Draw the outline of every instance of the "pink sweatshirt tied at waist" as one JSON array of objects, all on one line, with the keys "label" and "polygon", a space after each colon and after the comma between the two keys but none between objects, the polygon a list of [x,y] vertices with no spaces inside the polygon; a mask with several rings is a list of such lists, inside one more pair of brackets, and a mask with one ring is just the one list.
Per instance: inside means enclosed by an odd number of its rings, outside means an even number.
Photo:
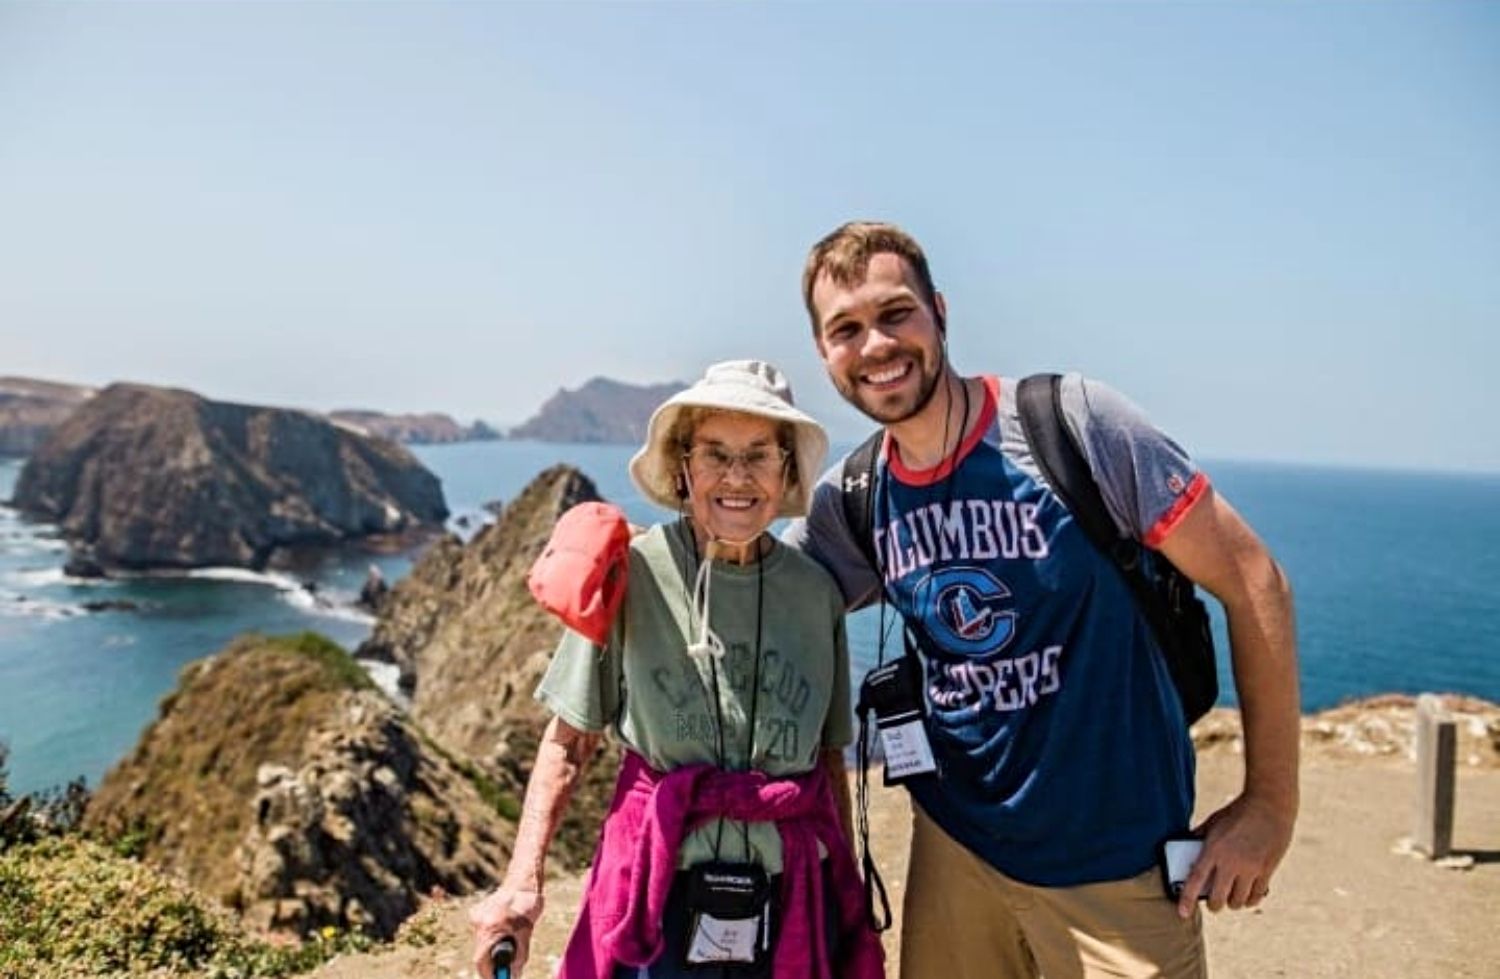
[{"label": "pink sweatshirt tied at waist", "polygon": [[[718,816],[748,822],[775,821],[783,846],[780,911],[781,928],[773,958],[774,979],[883,979],[883,949],[865,914],[863,893],[848,841],[844,837],[826,772],[820,767],[797,777],[775,778],[762,772],[723,772],[711,765],[692,765],[665,774],[652,769],[636,752],[626,752],[580,911],[559,972],[559,979],[612,979],[615,965],[647,966],[662,953],[665,909],[683,839],[692,830]],[[827,850],[839,921],[838,963],[829,963],[824,908],[825,899],[818,842]]]}]

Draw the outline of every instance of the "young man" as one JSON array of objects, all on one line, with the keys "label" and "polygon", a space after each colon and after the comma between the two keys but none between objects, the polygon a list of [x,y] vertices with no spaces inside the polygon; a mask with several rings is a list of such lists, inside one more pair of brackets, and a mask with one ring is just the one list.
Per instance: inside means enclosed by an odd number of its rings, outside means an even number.
[{"label": "young man", "polygon": [[915,803],[911,863],[904,903],[901,974],[907,979],[1013,976],[1205,976],[1198,902],[1201,892],[1211,910],[1257,906],[1290,842],[1297,808],[1298,700],[1292,603],[1286,579],[1261,542],[1182,451],[1118,393],[1072,374],[1062,381],[1061,406],[1118,529],[1160,553],[1224,605],[1246,741],[1244,789],[1203,824],[1204,848],[1175,905],[1164,894],[1155,863],[1160,842],[1187,829],[1193,806],[1194,758],[1181,707],[1151,630],[1118,569],[1089,540],[1041,475],[1021,430],[1012,379],[957,374],[945,355],[946,308],[918,244],[894,225],[851,222],[815,245],[804,270],[803,291],[818,351],[837,390],[886,430],[873,487],[873,568],[845,518],[838,464],[819,483],[809,515],[786,535],[835,574],[851,609],[885,597],[901,613],[917,644],[925,681],[926,731],[939,772],[907,783]]}]

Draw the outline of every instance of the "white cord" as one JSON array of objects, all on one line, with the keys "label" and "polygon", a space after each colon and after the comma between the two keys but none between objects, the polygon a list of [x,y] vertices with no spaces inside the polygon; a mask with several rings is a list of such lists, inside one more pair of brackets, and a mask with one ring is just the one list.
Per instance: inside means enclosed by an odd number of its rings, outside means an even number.
[{"label": "white cord", "polygon": [[698,641],[688,646],[689,654],[708,655],[721,659],[725,654],[725,648],[720,637],[709,627],[709,619],[712,573],[712,548],[708,547],[699,567],[693,591],[693,610],[700,623]]}]

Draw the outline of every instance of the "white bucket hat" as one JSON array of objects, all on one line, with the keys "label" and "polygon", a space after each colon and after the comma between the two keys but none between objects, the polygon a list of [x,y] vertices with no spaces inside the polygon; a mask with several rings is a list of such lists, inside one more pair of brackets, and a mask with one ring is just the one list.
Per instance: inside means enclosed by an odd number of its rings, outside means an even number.
[{"label": "white bucket hat", "polygon": [[650,418],[645,445],[632,457],[629,468],[632,480],[645,497],[666,509],[677,510],[681,504],[677,491],[677,478],[681,471],[681,448],[669,443],[679,413],[687,407],[745,414],[791,424],[795,434],[793,450],[797,476],[796,485],[788,488],[776,516],[793,517],[807,513],[810,488],[820,475],[828,446],[826,432],[812,417],[795,408],[790,386],[781,371],[766,362],[754,360],[734,360],[709,365],[702,379],[662,403]]}]

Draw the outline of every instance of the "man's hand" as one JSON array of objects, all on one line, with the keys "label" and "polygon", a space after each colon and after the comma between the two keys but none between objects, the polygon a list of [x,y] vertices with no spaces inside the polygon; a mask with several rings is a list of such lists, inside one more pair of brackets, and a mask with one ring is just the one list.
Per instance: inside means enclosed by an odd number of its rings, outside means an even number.
[{"label": "man's hand", "polygon": [[1239,796],[1204,822],[1205,846],[1180,895],[1178,910],[1183,917],[1190,916],[1200,893],[1207,895],[1209,909],[1254,907],[1265,897],[1271,876],[1290,845],[1299,799],[1298,767],[1300,726],[1293,601],[1286,577],[1259,539],[1232,507],[1210,489],[1161,543],[1160,550],[1187,575],[1223,603],[1229,632],[1231,658],[1245,736],[1245,788]]},{"label": "man's hand", "polygon": [[1237,909],[1257,906],[1268,892],[1270,879],[1290,845],[1295,817],[1295,803],[1290,808],[1242,794],[1207,818],[1196,832],[1204,837],[1204,846],[1186,881],[1179,897],[1178,912],[1184,918],[1190,917],[1201,893],[1208,893],[1208,910],[1216,912],[1226,907]]},{"label": "man's hand", "polygon": [[490,959],[490,950],[503,937],[512,937],[516,944],[516,951],[510,967],[512,976],[519,978],[529,955],[529,946],[534,925],[543,912],[544,902],[542,894],[536,891],[514,889],[503,886],[472,907],[468,917],[474,933],[473,965],[477,975],[484,979],[493,979],[494,972]]}]

